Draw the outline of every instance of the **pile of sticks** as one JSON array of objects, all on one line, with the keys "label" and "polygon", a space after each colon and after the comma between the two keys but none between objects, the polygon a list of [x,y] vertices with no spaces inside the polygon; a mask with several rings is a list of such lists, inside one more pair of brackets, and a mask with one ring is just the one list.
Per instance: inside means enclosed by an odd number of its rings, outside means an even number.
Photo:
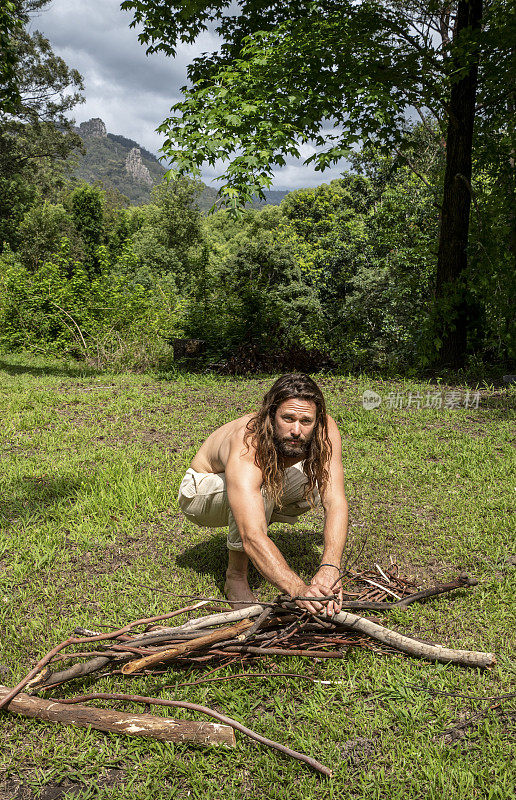
[{"label": "pile of sticks", "polygon": [[[415,582],[399,575],[399,568],[396,562],[392,561],[389,566],[383,569],[376,563],[373,569],[357,572],[351,568],[346,569],[346,574],[342,582],[345,597],[348,602],[354,599],[360,603],[394,601],[400,602],[405,598],[415,593],[417,586]],[[473,585],[465,574],[457,579],[463,584]]]},{"label": "pile of sticks", "polygon": [[[266,744],[304,761],[325,774],[330,772],[317,762],[256,734],[241,724],[210,709],[183,701],[172,701],[135,695],[98,693],[70,699],[39,700],[21,693],[23,689],[34,694],[53,689],[74,679],[101,672],[135,676],[154,674],[169,667],[202,666],[214,663],[221,667],[235,661],[244,664],[266,657],[297,656],[316,660],[342,658],[349,647],[360,646],[400,653],[429,660],[483,668],[495,664],[494,654],[451,649],[403,635],[380,624],[377,620],[357,615],[356,611],[383,611],[404,608],[433,596],[476,585],[467,575],[461,575],[454,581],[416,592],[414,584],[400,576],[396,563],[384,570],[380,567],[360,573],[348,570],[343,581],[344,599],[342,611],[332,617],[308,614],[289,597],[280,596],[270,603],[253,603],[237,610],[213,609],[214,598],[203,598],[192,604],[158,617],[136,620],[105,634],[78,627],[72,636],[52,649],[13,690],[0,686],[0,708],[55,721],[61,721],[176,741],[217,742],[234,743],[233,729],[237,729]],[[184,723],[144,714],[130,715],[83,706],[73,711],[65,706],[94,699],[112,699],[189,708],[211,716],[223,723],[215,726],[207,723]],[[155,623],[200,609],[218,612],[207,616],[192,618],[178,626],[169,628]],[[62,651],[92,644],[95,650]],[[144,633],[131,632],[137,626],[145,626]],[[59,660],[73,661],[71,665],[60,667]]]}]

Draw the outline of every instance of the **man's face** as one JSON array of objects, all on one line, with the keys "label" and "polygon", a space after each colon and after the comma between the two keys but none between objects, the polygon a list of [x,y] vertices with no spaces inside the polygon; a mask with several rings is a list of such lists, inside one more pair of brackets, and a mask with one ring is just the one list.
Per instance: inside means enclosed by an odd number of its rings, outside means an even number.
[{"label": "man's face", "polygon": [[274,420],[274,442],[278,455],[290,458],[304,458],[308,453],[316,422],[316,406],[314,402],[297,399],[290,399],[282,402],[277,408]]}]

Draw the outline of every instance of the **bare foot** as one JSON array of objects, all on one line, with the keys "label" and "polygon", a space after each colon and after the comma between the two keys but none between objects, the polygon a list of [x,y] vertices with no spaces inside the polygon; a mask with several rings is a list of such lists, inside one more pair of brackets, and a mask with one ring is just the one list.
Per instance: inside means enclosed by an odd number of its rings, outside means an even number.
[{"label": "bare foot", "polygon": [[224,592],[227,599],[233,601],[232,606],[233,610],[250,607],[248,606],[251,604],[260,602],[253,592],[252,592],[246,577],[232,575],[226,574],[226,580],[224,588]]}]

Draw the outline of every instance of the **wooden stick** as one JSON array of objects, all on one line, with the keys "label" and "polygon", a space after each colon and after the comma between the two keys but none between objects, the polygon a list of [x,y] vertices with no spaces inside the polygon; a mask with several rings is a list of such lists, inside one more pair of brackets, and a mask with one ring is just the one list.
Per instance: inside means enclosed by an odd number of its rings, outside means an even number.
[{"label": "wooden stick", "polygon": [[[344,600],[342,604],[342,610],[390,610],[403,609],[415,602],[420,602],[428,598],[441,594],[450,592],[456,589],[473,587],[479,584],[475,579],[460,576],[455,580],[447,583],[439,584],[424,590],[412,593],[393,602],[366,600]],[[294,608],[294,604],[283,603],[290,608]]]},{"label": "wooden stick", "polygon": [[235,622],[257,616],[263,611],[266,606],[254,604],[242,609],[193,619],[181,626],[168,628],[164,628],[156,632],[151,631],[134,637],[130,642],[131,646],[137,646],[156,643],[160,641],[166,641],[171,635],[175,636],[184,632],[188,633],[194,631],[218,625]]},{"label": "wooden stick", "polygon": [[410,655],[432,661],[438,661],[442,663],[456,663],[464,666],[484,668],[493,666],[496,662],[495,654],[490,653],[451,649],[438,645],[433,645],[422,643],[393,631],[368,619],[346,612],[341,611],[333,617],[333,621],[353,630],[358,630],[374,639]]},{"label": "wooden stick", "polygon": [[367,611],[368,610],[381,610],[386,611],[399,609],[403,610],[405,606],[402,602],[376,601],[367,601],[343,601],[342,605],[342,609],[347,610]]},{"label": "wooden stick", "polygon": [[[143,713],[130,713],[79,705],[72,707],[58,702],[41,699],[22,693],[10,702],[5,710],[25,716],[52,722],[91,728],[98,730],[152,738],[162,741],[187,742],[203,745],[218,744],[235,745],[235,738],[232,726],[196,721],[178,721]],[[6,697],[10,691],[7,687],[0,686],[0,699]]]},{"label": "wooden stick", "polygon": [[137,659],[131,661],[122,667],[122,673],[127,675],[158,663],[172,660],[179,656],[208,646],[213,643],[236,637],[244,631],[252,627],[253,623],[250,619],[244,619],[232,626],[223,628],[206,635],[174,646],[174,647]]},{"label": "wooden stick", "polygon": [[182,630],[200,629],[214,625],[224,624],[228,622],[234,622],[256,616],[260,615],[266,606],[271,604],[254,604],[242,609],[202,617],[190,620],[182,626]]},{"label": "wooden stick", "polygon": [[263,624],[273,613],[273,607],[266,607],[261,613],[251,626],[245,633],[244,640],[249,639]]},{"label": "wooden stick", "polygon": [[256,655],[261,655],[265,656],[269,655],[278,656],[295,656],[317,658],[343,658],[344,654],[339,651],[309,650],[305,649],[290,649],[269,647],[271,648],[256,647],[248,645],[231,645],[221,650],[215,650],[210,651],[219,654],[241,652]]},{"label": "wooden stick", "polygon": [[399,595],[394,592],[389,588],[382,585],[377,582],[365,577],[361,579],[367,583],[379,589],[384,593],[390,594],[398,600],[398,601],[402,599]]},{"label": "wooden stick", "polygon": [[264,678],[270,679],[273,678],[294,678],[308,681],[312,683],[321,682],[309,676],[297,673],[279,673],[275,672],[255,673],[249,672],[226,676],[213,678],[204,678],[189,682],[184,682],[160,687],[161,691],[166,688],[170,688],[175,689],[184,686],[192,686],[206,683],[219,682],[243,678],[245,679]]},{"label": "wooden stick", "polygon": [[303,762],[324,775],[331,777],[333,773],[330,769],[314,759],[267,738],[246,727],[237,721],[207,707],[184,701],[167,700],[159,698],[126,694],[97,693],[68,699],[59,699],[58,704],[73,704],[95,699],[110,699],[149,704],[156,704],[171,707],[177,707],[184,708],[208,715],[226,724],[265,745]]},{"label": "wooden stick", "polygon": [[[209,628],[218,623],[238,621],[260,615],[266,607],[255,604],[244,609],[207,616],[191,620],[184,625],[172,628],[165,628],[159,631],[145,633],[130,639],[131,646],[136,646],[157,643],[169,639],[171,635],[176,636],[182,633],[190,634],[200,629]],[[74,678],[85,676],[101,669],[113,661],[113,653],[107,649],[106,655],[83,663],[74,665],[65,670],[57,672],[39,672],[51,659],[46,656],[31,672],[23,685],[19,684],[20,690],[30,682],[31,689],[43,690],[68,681]],[[96,634],[92,631],[88,631],[93,636],[67,640],[68,644],[103,639],[119,638],[120,631],[126,631],[130,625],[109,634]],[[131,654],[125,653],[119,653],[116,657],[117,663],[124,662],[131,659]],[[51,651],[52,656],[65,647],[64,643]],[[191,610],[202,605],[204,602],[186,610]],[[3,702],[0,698],[0,709]]]},{"label": "wooden stick", "polygon": [[465,577],[460,577],[452,582],[441,584],[419,592],[413,593],[395,603],[395,608],[403,608],[415,602],[419,602],[430,597],[451,591],[455,589],[471,587],[478,585],[478,581]]},{"label": "wooden stick", "polygon": [[114,639],[136,626],[147,623],[170,618],[206,605],[206,601],[202,601],[194,605],[161,615],[148,618],[139,619],[129,623],[122,628],[109,633],[77,638],[75,637],[70,637],[66,640],[55,647],[45,655],[27,675],[16,686],[9,690],[8,694],[0,698],[0,709],[4,708],[7,704],[19,694],[29,683],[34,684],[34,680],[45,666],[51,661],[53,657],[71,644],[83,644],[89,642]]},{"label": "wooden stick", "polygon": [[[63,683],[78,677],[86,676],[103,668],[113,660],[111,656],[97,656],[85,662],[75,664],[65,669],[54,672],[49,671],[48,669],[36,675],[35,679],[29,682],[25,685],[31,690],[40,690],[52,686]],[[127,654],[127,658],[131,658],[131,654]]]}]

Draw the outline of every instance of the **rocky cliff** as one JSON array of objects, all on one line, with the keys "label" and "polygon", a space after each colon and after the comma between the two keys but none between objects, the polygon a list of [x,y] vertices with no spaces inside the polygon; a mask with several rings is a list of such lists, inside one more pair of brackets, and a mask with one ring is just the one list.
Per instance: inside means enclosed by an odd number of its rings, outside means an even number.
[{"label": "rocky cliff", "polygon": [[101,182],[106,189],[115,189],[127,198],[131,204],[137,205],[149,202],[151,188],[162,180],[165,170],[156,157],[136,142],[123,136],[107,132],[105,123],[99,118],[94,118],[80,124],[76,129],[83,140],[86,153],[78,158],[78,164],[74,169],[75,176],[89,183]]},{"label": "rocky cliff", "polygon": [[142,160],[142,155],[140,149],[137,147],[133,147],[127,155],[125,162],[125,168],[127,173],[134,178],[134,180],[139,181],[151,187],[155,184],[149,170]]},{"label": "rocky cliff", "polygon": [[87,137],[92,137],[107,138],[107,132],[106,127],[102,119],[98,118],[93,118],[80,124],[78,130],[79,135],[84,138]]}]

